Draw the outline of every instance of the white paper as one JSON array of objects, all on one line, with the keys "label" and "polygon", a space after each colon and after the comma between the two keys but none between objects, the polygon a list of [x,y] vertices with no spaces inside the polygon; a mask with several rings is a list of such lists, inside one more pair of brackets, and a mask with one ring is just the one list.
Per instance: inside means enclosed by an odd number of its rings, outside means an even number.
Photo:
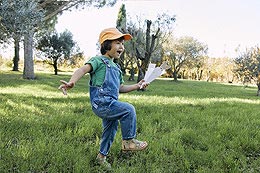
[{"label": "white paper", "polygon": [[148,81],[148,79],[152,73],[155,68],[156,64],[154,64],[150,63],[148,67],[148,69],[145,75],[144,80],[147,81]]},{"label": "white paper", "polygon": [[153,70],[149,76],[145,79],[145,82],[149,83],[156,79],[157,77],[161,76],[161,75],[163,71],[160,67],[157,67],[154,69]]},{"label": "white paper", "polygon": [[[159,67],[154,67],[157,65],[155,64],[150,63],[148,67],[148,69],[146,73],[144,78],[145,82],[145,83],[149,83],[156,79],[158,77],[162,75],[164,71],[170,68],[170,66],[166,63],[168,62],[163,62],[161,66]],[[140,88],[141,89],[143,88],[143,84]]]},{"label": "white paper", "polygon": [[168,62],[163,62],[160,67],[154,67],[157,65],[155,64],[150,63],[148,67],[148,69],[146,73],[144,78],[145,82],[149,83],[156,79],[158,77],[162,75],[165,69],[166,70],[170,68],[170,66],[166,63]]}]

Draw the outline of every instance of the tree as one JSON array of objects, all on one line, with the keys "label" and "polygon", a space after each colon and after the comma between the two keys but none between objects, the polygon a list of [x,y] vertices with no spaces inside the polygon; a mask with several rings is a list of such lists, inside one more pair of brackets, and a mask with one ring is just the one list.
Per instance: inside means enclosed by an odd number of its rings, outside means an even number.
[{"label": "tree", "polygon": [[[137,43],[136,52],[138,71],[138,77],[137,81],[139,81],[144,78],[145,74],[145,73],[152,58],[154,53],[157,52],[157,56],[161,55],[159,49],[161,49],[161,45],[167,40],[169,35],[171,35],[173,25],[172,25],[175,21],[175,17],[165,13],[164,13],[157,15],[157,21],[156,19],[153,23],[151,20],[146,20],[146,31],[142,30],[141,34],[138,34]],[[142,41],[144,40],[145,42]]]},{"label": "tree", "polygon": [[260,96],[260,48],[258,47],[253,47],[249,49],[248,48],[245,52],[241,52],[240,54],[234,61],[236,65],[234,71],[243,82],[243,84],[247,83],[248,82],[255,82],[258,88],[257,92],[257,96]]},{"label": "tree", "polygon": [[58,73],[58,62],[60,62],[65,59],[70,59],[72,54],[71,54],[73,49],[76,45],[76,44],[73,40],[73,36],[71,32],[67,31],[62,32],[64,33],[59,34],[56,32],[53,33],[49,35],[47,35],[41,38],[38,43],[37,49],[40,50],[46,59],[45,60],[46,62],[54,67],[54,72],[56,76]]},{"label": "tree", "polygon": [[125,54],[126,56],[124,58],[124,66],[125,70],[129,70],[130,75],[128,80],[131,81],[135,81],[134,76],[137,71],[137,64],[139,64],[138,60],[136,57],[136,48],[137,48],[139,43],[141,43],[139,40],[141,35],[143,34],[141,29],[136,27],[136,25],[132,23],[130,24],[128,23],[127,31],[131,34],[133,38],[125,43]]},{"label": "tree", "polygon": [[29,31],[36,25],[40,25],[41,22],[43,18],[43,11],[38,9],[37,6],[38,5],[36,1],[32,1],[26,0],[22,1],[12,0],[4,0],[0,1],[0,16],[2,17],[1,24],[1,35],[5,35],[5,38],[9,39],[13,39],[14,47],[13,69],[13,71],[18,71],[19,53],[20,45],[19,45],[22,38],[24,34],[25,34]]},{"label": "tree", "polygon": [[190,66],[198,66],[201,58],[207,53],[207,46],[192,37],[185,36],[175,40],[173,40],[166,45],[165,44],[165,48],[167,51],[168,56],[171,63],[173,77],[176,82],[177,80],[178,74],[181,68],[185,65]]},{"label": "tree", "polygon": [[[116,23],[117,29],[123,33],[127,32],[126,31],[126,13],[125,4],[122,4],[119,10],[117,21]],[[124,65],[125,63],[125,52],[123,52],[120,57],[119,60],[119,62],[118,62],[121,68],[122,73],[125,74],[126,72],[126,66]]]},{"label": "tree", "polygon": [[[39,0],[38,3],[38,9],[41,9],[47,12],[44,13],[44,22],[45,22],[52,19],[63,12],[63,11],[71,9],[74,7],[77,8],[81,6],[82,8],[85,6],[92,6],[97,8],[101,8],[107,5],[108,6],[113,6],[116,2],[116,0],[101,0],[103,1],[97,0],[90,0],[92,1],[86,0]],[[33,54],[33,41],[34,33],[35,33],[37,29],[42,29],[38,26],[35,26],[35,28],[27,32],[25,36],[24,47],[24,65],[23,78],[28,79],[34,79],[35,77],[34,73]]]}]

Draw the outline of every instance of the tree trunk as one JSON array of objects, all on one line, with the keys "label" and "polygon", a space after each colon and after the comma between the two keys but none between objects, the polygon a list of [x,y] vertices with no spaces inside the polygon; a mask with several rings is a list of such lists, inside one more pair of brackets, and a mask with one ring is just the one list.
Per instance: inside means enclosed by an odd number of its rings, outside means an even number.
[{"label": "tree trunk", "polygon": [[257,92],[257,96],[260,96],[260,83],[257,83],[257,88],[258,88]]},{"label": "tree trunk", "polygon": [[23,78],[26,79],[35,79],[34,69],[33,54],[33,31],[28,32],[30,33],[25,34],[24,41],[24,65]]},{"label": "tree trunk", "polygon": [[15,51],[13,61],[13,71],[19,71],[19,47],[20,49],[19,45],[20,39],[16,38],[14,40],[14,47]]},{"label": "tree trunk", "polygon": [[[137,58],[141,60],[141,64],[140,65],[138,60],[137,63],[138,69],[138,73],[137,82],[142,81],[140,80],[144,79],[146,71],[150,62],[151,56],[154,50],[155,42],[156,39],[160,31],[160,29],[159,27],[155,35],[152,35],[152,39],[150,35],[151,29],[151,24],[153,23],[149,20],[146,21],[147,26],[146,33],[146,40],[145,55],[143,59],[142,57],[138,51],[138,49],[136,49]],[[143,91],[146,89],[138,89]]]},{"label": "tree trunk", "polygon": [[142,68],[138,61],[137,60],[138,73],[137,82],[142,81],[140,80],[144,79],[145,74],[143,73],[145,73]]},{"label": "tree trunk", "polygon": [[144,58],[141,62],[141,63],[138,74],[137,82],[141,81],[144,78],[146,69],[148,66],[150,59],[149,55],[151,55],[150,50],[151,50],[150,48],[151,42],[150,37],[151,39],[150,33],[150,29],[152,22],[149,20],[147,20],[146,38],[146,46],[145,50],[146,49]]},{"label": "tree trunk", "polygon": [[137,82],[142,81],[140,80],[144,79],[145,73],[142,68],[139,68],[138,77]]},{"label": "tree trunk", "polygon": [[201,70],[200,73],[199,81],[200,80],[202,79],[203,70]]},{"label": "tree trunk", "polygon": [[173,74],[174,81],[177,81],[177,73],[174,69]]},{"label": "tree trunk", "polygon": [[260,74],[258,74],[257,77],[257,88],[258,88],[257,92],[257,96],[260,96]]},{"label": "tree trunk", "polygon": [[185,79],[185,70],[183,70],[182,73],[182,79]]},{"label": "tree trunk", "polygon": [[126,70],[124,65],[125,57],[125,52],[123,52],[120,57],[118,64],[120,65],[123,76],[124,75],[126,74]]},{"label": "tree trunk", "polygon": [[58,59],[57,57],[54,61],[53,65],[54,69],[54,74],[57,75],[58,75],[58,70],[57,63]]},{"label": "tree trunk", "polygon": [[143,59],[141,64],[141,68],[139,68],[139,70],[137,82],[138,82],[144,78],[145,74],[146,71],[150,62],[151,56],[154,50],[155,45],[155,41],[157,38],[160,31],[160,28],[157,29],[156,34],[153,34],[151,39],[150,33],[151,31],[151,26],[152,22],[149,20],[147,20],[146,23],[147,23],[146,36],[146,46],[145,55],[144,59]]},{"label": "tree trunk", "polygon": [[133,66],[133,64],[130,70],[130,75],[128,81],[134,81],[134,78],[135,70]]},{"label": "tree trunk", "polygon": [[210,79],[211,71],[208,71],[207,80],[205,81],[209,82]]}]

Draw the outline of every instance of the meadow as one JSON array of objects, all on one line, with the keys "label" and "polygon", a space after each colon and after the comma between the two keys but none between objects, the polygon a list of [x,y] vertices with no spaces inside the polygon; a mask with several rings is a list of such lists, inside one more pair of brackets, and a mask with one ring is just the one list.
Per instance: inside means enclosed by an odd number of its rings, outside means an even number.
[{"label": "meadow", "polygon": [[[260,172],[260,106],[260,98],[256,96],[256,86],[246,87],[238,85],[199,81],[179,80],[178,82],[158,79],[153,82],[146,91],[134,91],[130,93],[120,95],[120,100],[129,102],[135,106],[137,114],[137,131],[138,139],[148,141],[150,147],[143,152],[131,153],[121,153],[121,137],[120,126],[107,160],[112,164],[112,172],[119,173],[220,173],[243,173]],[[0,76],[0,134],[1,138],[0,145],[0,173],[7,173],[95,173],[104,171],[96,164],[95,159],[98,152],[101,133],[101,120],[92,112],[89,101],[88,88],[89,75],[80,80],[72,90],[65,97],[58,89],[60,79],[69,80],[71,73],[63,73],[56,75],[45,72],[37,72],[37,80],[23,80],[21,72],[1,71]],[[130,84],[134,82],[128,82],[126,76],[125,83]]]}]

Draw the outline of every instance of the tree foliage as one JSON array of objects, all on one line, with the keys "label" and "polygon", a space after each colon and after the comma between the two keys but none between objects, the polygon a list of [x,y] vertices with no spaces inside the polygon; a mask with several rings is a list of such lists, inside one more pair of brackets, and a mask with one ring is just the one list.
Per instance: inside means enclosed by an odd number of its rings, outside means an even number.
[{"label": "tree foliage", "polygon": [[44,12],[43,10],[38,8],[37,5],[38,5],[36,1],[30,0],[16,1],[18,0],[1,0],[0,3],[0,8],[1,24],[3,27],[3,31],[9,38],[21,37],[30,30],[41,23],[43,19]]},{"label": "tree foliage", "polygon": [[193,38],[194,37],[185,36],[174,40],[173,42],[169,42],[165,45],[165,49],[167,53],[172,69],[171,68],[172,72],[175,82],[176,81],[181,68],[183,68],[185,65],[190,67],[191,68],[196,67],[197,65],[198,69],[201,65],[200,65],[203,61],[202,59],[204,55],[206,55],[208,49],[206,45]]},{"label": "tree foliage", "polygon": [[[116,23],[116,25],[117,29],[123,33],[124,33],[128,32],[126,30],[126,13],[125,4],[122,4],[120,8],[118,13],[118,17]],[[120,62],[118,62],[121,68],[122,73],[124,74],[126,73],[126,69],[127,67],[125,61],[125,52],[123,52],[120,57],[118,61]]]},{"label": "tree foliage", "polygon": [[72,58],[72,54],[73,48],[77,47],[76,46],[76,42],[73,41],[73,37],[72,33],[68,31],[64,31],[64,32],[59,34],[56,32],[53,33],[45,36],[40,39],[37,46],[37,49],[41,51],[43,56],[45,57],[46,62],[53,66],[54,68],[55,75],[59,74],[58,73],[58,62],[60,62],[63,60]]},{"label": "tree foliage", "polygon": [[116,0],[101,0],[103,1],[97,0],[39,0],[38,5],[39,3],[39,8],[46,10],[44,21],[51,19],[57,15],[62,13],[63,11],[70,10],[73,8],[81,8],[88,7],[101,8],[105,6],[112,6],[118,1]]},{"label": "tree foliage", "polygon": [[242,80],[245,85],[245,83],[253,81],[258,87],[257,95],[259,96],[260,94],[260,48],[257,46],[246,50],[246,51],[240,53],[240,54],[234,61],[236,65],[236,67],[234,70],[235,74]]},{"label": "tree foliage", "polygon": [[38,26],[42,23],[44,11],[43,10],[38,8],[37,5],[38,5],[36,1],[28,0],[19,1],[15,0],[1,0],[0,3],[0,15],[2,19],[1,20],[1,28],[0,33],[2,36],[0,39],[5,41],[9,39],[10,40],[11,39],[14,44],[15,51],[14,54],[15,55],[13,61],[13,69],[14,71],[18,71],[19,54],[19,50],[20,46],[19,44],[23,36],[26,34],[36,26]]}]

